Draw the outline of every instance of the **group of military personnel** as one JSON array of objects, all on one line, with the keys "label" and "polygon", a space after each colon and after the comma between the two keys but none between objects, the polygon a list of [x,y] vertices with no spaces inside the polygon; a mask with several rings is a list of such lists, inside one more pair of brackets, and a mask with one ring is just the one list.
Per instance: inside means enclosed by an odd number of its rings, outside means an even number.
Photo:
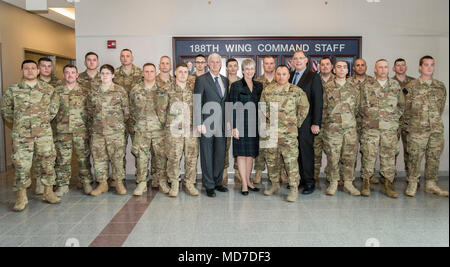
[{"label": "group of military personnel", "polygon": [[[132,50],[122,49],[120,56],[121,66],[116,69],[107,64],[99,66],[98,54],[90,52],[85,55],[86,71],[79,74],[76,65],[66,65],[63,70],[64,81],[57,79],[52,72],[52,60],[42,57],[37,63],[26,59],[22,64],[23,80],[8,87],[1,101],[2,117],[12,125],[12,159],[15,169],[14,190],[18,194],[13,210],[22,212],[28,204],[26,189],[31,186],[31,168],[36,179],[36,194],[43,194],[43,200],[52,204],[61,202],[60,197],[69,192],[72,152],[76,155],[79,167],[79,181],[84,193],[96,196],[108,191],[109,187],[115,187],[117,193],[123,196],[127,192],[123,181],[125,177],[125,149],[129,136],[132,142],[132,153],[136,158],[136,188],[133,194],[139,196],[147,191],[149,164],[153,187],[158,187],[161,192],[176,198],[179,190],[181,157],[185,156],[185,176],[183,183],[187,194],[198,197],[199,193],[195,186],[199,151],[199,139],[193,135],[193,106],[195,78],[206,73],[207,58],[202,55],[196,56],[194,64],[196,72],[190,75],[188,66],[183,63],[177,65],[172,76],[171,60],[167,55],[160,58],[158,75],[156,66],[151,63],[145,64],[142,69],[134,65]],[[442,114],[445,106],[446,90],[443,83],[433,79],[434,59],[427,55],[420,60],[419,68],[421,75],[417,80],[406,75],[406,62],[401,58],[394,63],[395,77],[389,78],[389,63],[383,59],[376,61],[374,78],[366,75],[367,67],[363,59],[356,60],[353,69],[355,74],[349,78],[347,61],[337,61],[333,67],[330,57],[320,60],[320,71],[323,87],[323,122],[321,131],[315,139],[315,178],[318,184],[322,151],[327,155],[326,177],[329,182],[326,195],[335,195],[341,179],[345,191],[354,196],[370,196],[370,183],[379,182],[374,176],[375,161],[379,152],[383,186],[382,191],[390,197],[398,197],[393,187],[399,136],[403,142],[408,185],[406,195],[415,197],[420,176],[422,157],[426,157],[426,192],[445,196],[449,194],[437,186],[440,155],[444,145]],[[267,104],[265,115],[269,126],[271,121],[272,103],[278,103],[278,125],[262,142],[276,142],[267,148],[261,148],[255,163],[254,183],[259,184],[266,164],[272,186],[263,192],[270,196],[280,190],[280,182],[289,183],[291,190],[286,200],[295,201],[299,184],[297,131],[308,113],[309,103],[302,89],[289,83],[289,68],[283,65],[276,68],[274,58],[269,56],[263,60],[264,75],[254,79],[263,83],[264,88],[260,101]],[[357,190],[353,184],[359,142],[362,155],[362,191]],[[227,67],[230,83],[239,79],[237,75],[237,60],[228,60]],[[92,154],[97,187],[93,190],[90,158]],[[227,157],[223,177],[223,185],[227,184]],[[235,182],[239,183],[239,172],[235,170]],[[112,176],[109,180],[109,166],[111,162]],[[277,135],[275,141],[269,137]]]}]

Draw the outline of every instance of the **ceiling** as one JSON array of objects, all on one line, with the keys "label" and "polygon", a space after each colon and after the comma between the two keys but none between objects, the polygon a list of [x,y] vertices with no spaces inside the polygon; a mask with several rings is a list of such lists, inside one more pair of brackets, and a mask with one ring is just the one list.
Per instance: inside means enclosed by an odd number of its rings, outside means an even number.
[{"label": "ceiling", "polygon": [[[47,12],[32,12],[51,20],[75,29],[75,21],[52,10],[48,10]],[[73,0],[47,0],[48,8],[66,8],[70,11],[74,13],[75,11]],[[26,0],[2,0],[2,1],[23,9],[26,9]]]}]

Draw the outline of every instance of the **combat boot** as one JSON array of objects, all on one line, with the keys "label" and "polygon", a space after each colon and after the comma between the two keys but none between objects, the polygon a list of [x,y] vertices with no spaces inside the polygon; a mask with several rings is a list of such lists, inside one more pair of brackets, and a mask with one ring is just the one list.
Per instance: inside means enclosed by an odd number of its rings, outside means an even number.
[{"label": "combat boot", "polygon": [[169,191],[169,196],[172,197],[177,197],[177,196],[179,192],[179,182],[177,179],[176,181],[172,181],[171,183],[171,187]]},{"label": "combat boot", "polygon": [[97,187],[90,193],[93,196],[98,196],[102,194],[103,193],[108,192],[108,185],[107,181],[101,181]]},{"label": "combat boot", "polygon": [[363,183],[361,193],[362,196],[370,196],[371,192],[370,185],[370,179],[363,179]]},{"label": "combat boot", "polygon": [[28,203],[27,194],[26,189],[22,189],[22,190],[17,191],[17,199],[13,208],[14,211],[23,211]]},{"label": "combat boot", "polygon": [[110,178],[108,178],[107,183],[108,181],[108,186],[112,188],[115,188],[116,186],[116,181]]},{"label": "combat boot", "polygon": [[261,183],[262,173],[262,171],[258,171],[260,170],[256,171],[254,176],[253,181],[254,184],[257,184]]},{"label": "combat boot", "polygon": [[92,185],[89,182],[87,183],[82,184],[82,187],[85,194],[88,195],[93,191]]},{"label": "combat boot", "polygon": [[242,179],[241,178],[239,171],[240,170],[236,170],[235,168],[234,173],[234,183],[237,184],[241,184]]},{"label": "combat boot", "polygon": [[223,186],[227,186],[228,184],[228,172],[225,168],[222,175],[222,184]]},{"label": "combat boot", "polygon": [[121,195],[125,195],[127,192],[125,188],[122,180],[118,180],[120,181],[115,181],[115,187],[117,194]]},{"label": "combat boot", "polygon": [[51,204],[55,204],[60,203],[61,199],[57,197],[53,191],[53,190],[52,186],[45,186],[44,188],[44,192],[42,200],[47,202]]},{"label": "combat boot", "polygon": [[143,193],[147,192],[147,182],[139,182],[135,190],[134,191],[133,195],[136,196],[142,196],[143,194]]},{"label": "combat boot", "polygon": [[417,192],[418,184],[417,182],[409,182],[406,189],[405,194],[407,196],[411,197],[415,197]]},{"label": "combat boot", "polygon": [[55,195],[58,197],[60,197],[64,195],[69,192],[69,186],[67,185],[62,186],[58,187],[56,191],[55,190]]},{"label": "combat boot", "polygon": [[426,181],[425,192],[431,194],[435,194],[442,197],[447,197],[449,196],[449,192],[441,189],[441,188],[437,186],[436,181],[432,180],[433,181]]},{"label": "combat boot", "polygon": [[372,177],[371,175],[370,182],[372,184],[379,184],[380,182],[378,178],[373,175]]},{"label": "combat boot", "polygon": [[42,195],[44,192],[44,187],[42,183],[40,178],[36,178],[36,183],[35,194],[38,195]]},{"label": "combat boot", "polygon": [[335,195],[336,191],[337,193],[338,185],[338,181],[330,181],[330,183],[326,191],[326,195],[330,195],[331,196]]},{"label": "combat boot", "polygon": [[392,198],[396,198],[398,197],[398,193],[394,191],[393,185],[389,180],[385,179],[384,181],[384,185],[382,187],[382,192],[387,195],[387,196]]},{"label": "combat boot", "polygon": [[291,185],[290,187],[290,191],[286,199],[289,202],[295,202],[298,197],[298,185]]},{"label": "combat boot", "polygon": [[161,179],[159,181],[159,189],[161,193],[168,194],[170,190],[170,188],[167,182],[167,180]]},{"label": "combat boot", "polygon": [[264,191],[264,195],[269,196],[273,195],[274,193],[278,193],[280,190],[280,183],[278,182],[273,182],[270,188],[269,189]]},{"label": "combat boot", "polygon": [[353,196],[359,196],[361,195],[360,191],[355,188],[352,182],[353,181],[344,181],[344,192],[348,193]]},{"label": "combat boot", "polygon": [[188,183],[185,184],[185,189],[186,193],[192,196],[197,196],[199,195],[199,191],[195,187],[193,183],[188,182]]},{"label": "combat boot", "polygon": [[280,173],[280,177],[282,185],[283,184],[289,184],[287,175],[286,174],[284,169],[282,169]]}]

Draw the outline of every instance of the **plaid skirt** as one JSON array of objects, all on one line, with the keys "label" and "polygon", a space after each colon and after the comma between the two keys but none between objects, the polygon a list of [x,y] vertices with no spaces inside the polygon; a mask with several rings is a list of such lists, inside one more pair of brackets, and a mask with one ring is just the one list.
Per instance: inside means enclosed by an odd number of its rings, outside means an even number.
[{"label": "plaid skirt", "polygon": [[257,157],[259,153],[259,137],[240,137],[239,140],[234,138],[232,138],[233,142],[233,156],[235,157],[239,156],[252,157]]}]

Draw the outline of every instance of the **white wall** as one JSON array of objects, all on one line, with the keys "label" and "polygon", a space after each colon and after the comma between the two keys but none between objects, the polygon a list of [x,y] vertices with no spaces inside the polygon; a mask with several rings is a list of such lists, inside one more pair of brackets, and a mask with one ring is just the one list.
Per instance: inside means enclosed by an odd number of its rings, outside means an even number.
[{"label": "white wall", "polygon": [[[84,54],[90,50],[99,53],[101,63],[109,63],[115,66],[120,65],[119,53],[122,48],[131,48],[135,56],[135,64],[142,65],[146,62],[158,63],[160,56],[165,55],[172,56],[172,36],[362,36],[362,54],[369,64],[368,72],[372,74],[375,61],[380,58],[385,58],[392,62],[399,57],[405,58],[409,66],[409,75],[417,77],[418,59],[428,53],[436,58],[436,70],[435,77],[449,86],[449,0],[381,0],[381,3],[369,3],[365,0],[330,0],[326,1],[298,0],[189,0],[133,0],[129,1],[89,0],[76,3],[76,24],[77,58],[78,66],[83,69]],[[444,114],[445,130],[445,148],[441,158],[440,171],[449,171],[449,138],[448,129],[449,115],[448,98]],[[118,47],[114,50],[107,50],[106,40],[117,40]],[[127,173],[134,173],[134,164],[131,160],[127,167]],[[397,166],[400,171],[404,169],[401,158]]]}]

